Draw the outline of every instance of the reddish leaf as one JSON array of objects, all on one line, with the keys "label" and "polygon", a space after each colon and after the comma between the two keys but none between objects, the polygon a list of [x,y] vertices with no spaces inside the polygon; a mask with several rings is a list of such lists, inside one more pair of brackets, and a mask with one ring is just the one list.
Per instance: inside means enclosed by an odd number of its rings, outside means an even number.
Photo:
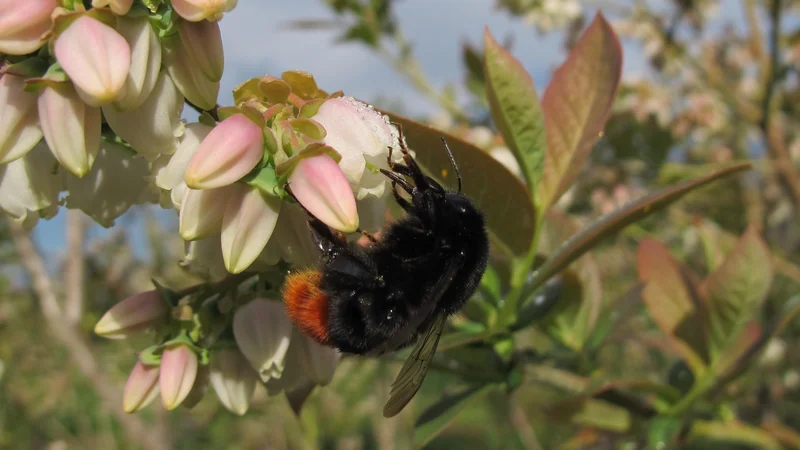
[{"label": "reddish leaf", "polygon": [[679,262],[675,260],[664,245],[654,240],[646,239],[639,244],[637,263],[640,280],[646,283],[642,296],[651,318],[670,339],[678,352],[696,374],[703,369],[707,360],[707,323],[705,306],[697,294],[697,281]]},{"label": "reddish leaf", "polygon": [[571,186],[596,142],[600,137],[611,108],[619,82],[622,68],[622,50],[618,37],[600,12],[573,48],[565,63],[556,71],[550,84],[544,94],[542,105],[545,117],[547,146],[541,183],[537,192],[537,204],[543,212],[560,197]]}]

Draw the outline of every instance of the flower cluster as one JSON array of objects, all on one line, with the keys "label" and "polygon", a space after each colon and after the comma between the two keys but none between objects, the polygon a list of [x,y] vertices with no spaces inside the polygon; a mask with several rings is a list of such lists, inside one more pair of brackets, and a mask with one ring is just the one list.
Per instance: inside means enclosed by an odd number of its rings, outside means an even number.
[{"label": "flower cluster", "polygon": [[[217,109],[221,122],[216,126],[210,116],[201,116],[201,123],[189,124],[178,150],[155,171],[155,182],[169,202],[180,211],[179,233],[189,244],[188,265],[197,265],[211,273],[212,278],[245,271],[255,263],[268,266],[281,259],[293,264],[309,264],[315,260],[316,252],[303,222],[305,212],[290,200],[296,200],[303,208],[332,228],[345,232],[354,232],[360,227],[372,230],[383,222],[387,198],[386,179],[378,171],[388,166],[388,149],[399,147],[399,133],[389,120],[367,105],[338,93],[330,95],[319,89],[310,74],[295,71],[284,73],[281,78],[269,76],[248,80],[234,90],[235,106]],[[208,253],[219,250],[225,271],[219,270],[219,258]],[[191,257],[200,252],[202,257]]]},{"label": "flower cluster", "polygon": [[[108,227],[133,204],[157,201],[157,192],[145,183],[152,162],[162,155],[174,154],[184,130],[180,118],[184,100],[208,109],[215,107],[223,65],[222,41],[218,25],[215,21],[236,2],[228,0],[207,1],[187,0],[145,2],[147,7],[129,0],[94,0],[88,11],[81,2],[48,0],[1,0],[0,5],[0,173],[0,209],[27,227],[33,226],[39,217],[52,217],[60,204],[83,210],[100,224]],[[119,183],[121,177],[139,181],[132,184]],[[21,198],[17,192],[30,193]],[[95,197],[103,191],[102,201]],[[31,174],[54,174],[44,177]],[[116,180],[111,184],[102,180]]]},{"label": "flower cluster", "polygon": [[222,404],[233,413],[242,415],[248,410],[258,382],[264,383],[269,393],[274,394],[310,383],[325,385],[330,382],[340,356],[335,350],[323,347],[294,330],[280,303],[262,298],[253,298],[240,305],[232,316],[231,333],[224,333],[218,338],[211,337],[199,322],[189,299],[198,300],[199,296],[191,296],[173,304],[175,294],[162,289],[140,293],[117,304],[102,317],[95,327],[96,334],[113,339],[123,339],[137,334],[155,330],[171,330],[176,335],[141,352],[125,387],[123,398],[123,409],[130,413],[142,409],[160,395],[163,406],[171,410],[182,404],[192,407],[204,397],[206,385],[210,384]]},{"label": "flower cluster", "polygon": [[[209,383],[225,407],[237,414],[245,414],[258,382],[272,394],[312,384],[323,385],[331,381],[340,354],[306,338],[291,325],[278,296],[286,265],[311,266],[319,257],[306,222],[309,213],[342,233],[379,229],[385,220],[389,189],[380,169],[388,167],[389,148],[399,148],[399,131],[385,116],[353,98],[320,90],[311,74],[295,71],[248,80],[234,89],[234,106],[216,105],[223,68],[223,52],[218,20],[237,3],[232,0],[148,0],[94,0],[89,8],[74,0],[0,0],[0,209],[25,226],[32,227],[40,217],[52,217],[60,206],[79,209],[106,227],[134,204],[151,203],[177,210],[180,235],[188,247],[182,266],[210,281],[178,292],[161,287],[129,297],[110,309],[96,325],[97,335],[119,339],[151,331],[156,343],[140,352],[125,389],[123,408],[129,412],[140,410],[159,395],[166,409],[197,404]],[[184,123],[180,116],[186,102],[202,112],[197,123]]]}]

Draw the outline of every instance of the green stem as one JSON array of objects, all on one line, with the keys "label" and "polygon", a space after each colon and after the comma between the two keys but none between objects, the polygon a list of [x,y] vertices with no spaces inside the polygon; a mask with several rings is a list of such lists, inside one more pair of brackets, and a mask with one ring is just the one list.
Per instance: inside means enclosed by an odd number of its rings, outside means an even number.
[{"label": "green stem", "polygon": [[502,306],[499,315],[496,326],[506,328],[512,324],[521,305],[522,294],[525,289],[525,282],[530,272],[536,257],[540,239],[543,220],[540,215],[536,228],[531,246],[527,254],[524,259],[515,261],[512,271],[511,286],[511,290],[506,297],[506,301]]}]

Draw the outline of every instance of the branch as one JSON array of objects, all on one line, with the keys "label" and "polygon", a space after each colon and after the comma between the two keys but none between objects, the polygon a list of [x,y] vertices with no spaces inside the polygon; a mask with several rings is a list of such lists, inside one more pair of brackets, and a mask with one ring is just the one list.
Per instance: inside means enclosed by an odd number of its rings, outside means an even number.
[{"label": "branch", "polygon": [[68,351],[71,358],[86,378],[90,380],[101,400],[104,408],[112,413],[125,430],[130,441],[138,444],[143,448],[150,450],[167,450],[171,448],[170,441],[160,428],[147,425],[137,417],[125,414],[120,407],[121,390],[107,379],[101,371],[87,343],[76,329],[63,320],[61,309],[58,304],[57,297],[42,257],[36,249],[32,240],[27,232],[13,221],[9,221],[9,229],[20,260],[31,278],[33,287],[49,329],[54,336]]},{"label": "branch", "polygon": [[773,99],[778,79],[779,51],[781,0],[772,0],[772,5],[770,10],[771,28],[769,38],[770,52],[769,63],[765,75],[766,82],[765,91],[762,103],[762,112],[761,127],[766,135],[770,124],[772,99]]},{"label": "branch", "polygon": [[85,224],[83,213],[79,210],[68,210],[66,228],[67,250],[66,266],[64,280],[66,290],[65,317],[68,323],[72,325],[78,324],[83,314],[85,273],[84,243],[85,233]]}]

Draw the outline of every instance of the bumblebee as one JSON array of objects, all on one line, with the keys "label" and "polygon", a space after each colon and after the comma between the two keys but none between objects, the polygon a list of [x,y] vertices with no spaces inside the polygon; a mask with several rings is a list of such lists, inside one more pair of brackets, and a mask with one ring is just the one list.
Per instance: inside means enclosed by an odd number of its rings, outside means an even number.
[{"label": "bumblebee", "polygon": [[[380,170],[390,180],[394,199],[405,212],[404,217],[383,226],[377,239],[367,234],[369,244],[348,243],[345,236],[312,217],[309,222],[313,238],[323,255],[321,268],[303,270],[288,276],[283,287],[283,297],[289,317],[301,331],[323,345],[334,347],[345,353],[374,356],[416,344],[392,386],[389,400],[384,409],[384,417],[390,417],[400,412],[420,388],[448,317],[457,312],[474,293],[486,268],[489,251],[489,241],[483,214],[461,190],[461,177],[450,149],[442,139],[458,177],[458,192],[449,192],[434,180],[423,173],[401,139],[402,163],[393,163],[390,149],[388,170]],[[400,195],[400,188],[407,196]]]}]

